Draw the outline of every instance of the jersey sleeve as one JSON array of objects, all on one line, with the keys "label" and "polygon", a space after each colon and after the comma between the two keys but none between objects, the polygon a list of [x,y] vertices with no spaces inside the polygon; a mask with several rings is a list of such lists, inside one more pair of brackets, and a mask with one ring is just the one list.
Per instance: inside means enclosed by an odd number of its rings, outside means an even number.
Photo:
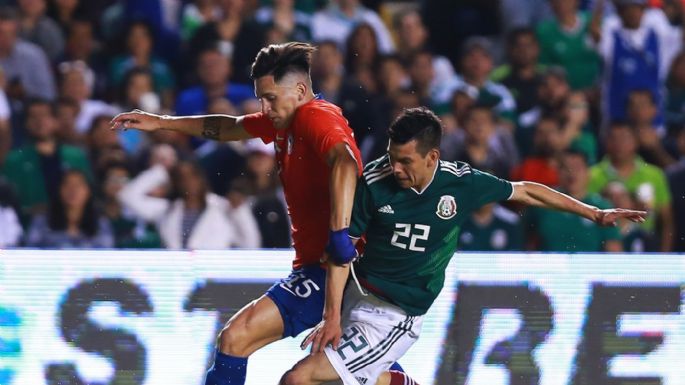
[{"label": "jersey sleeve", "polygon": [[476,202],[475,207],[479,207],[488,203],[502,201],[510,199],[513,193],[513,186],[509,181],[496,177],[488,173],[480,171],[476,169],[472,169],[472,192]]},{"label": "jersey sleeve", "polygon": [[373,211],[373,201],[370,189],[363,176],[358,179],[358,182],[356,188],[352,213],[351,224],[349,230],[349,235],[354,238],[360,238],[365,233],[372,218]]},{"label": "jersey sleeve", "polygon": [[302,136],[305,141],[309,143],[319,156],[324,160],[326,154],[336,145],[340,143],[344,143],[351,147],[356,145],[350,135],[346,131],[346,127],[343,123],[343,118],[334,116],[328,113],[317,111],[310,114],[298,129],[298,133]]},{"label": "jersey sleeve", "polygon": [[256,113],[245,115],[242,120],[243,126],[248,133],[255,138],[260,138],[265,144],[269,144],[275,140],[276,130],[270,119],[262,113]]}]

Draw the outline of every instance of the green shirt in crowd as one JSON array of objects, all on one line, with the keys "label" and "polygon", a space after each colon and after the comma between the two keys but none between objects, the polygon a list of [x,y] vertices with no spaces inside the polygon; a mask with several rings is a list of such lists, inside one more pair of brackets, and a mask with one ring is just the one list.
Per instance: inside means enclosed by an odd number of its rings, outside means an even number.
[{"label": "green shirt in crowd", "polygon": [[585,89],[593,86],[599,77],[601,65],[600,57],[592,46],[589,32],[590,14],[583,12],[578,13],[578,24],[575,30],[569,31],[564,29],[556,19],[547,20],[540,23],[537,28],[537,36],[540,43],[540,56],[539,60],[541,64],[560,66],[566,69],[570,86],[576,90]]},{"label": "green shirt in crowd", "polygon": [[368,164],[357,186],[349,235],[356,237],[366,234],[367,243],[362,257],[356,262],[355,271],[362,284],[372,292],[402,308],[410,316],[425,314],[443,287],[446,268],[456,249],[460,228],[473,211],[485,204],[510,198],[514,191],[511,183],[472,168],[466,163],[440,161],[432,179],[423,191],[400,188],[394,177],[387,155]]},{"label": "green shirt in crowd", "polygon": [[[12,151],[8,154],[4,166],[1,171],[14,186],[20,201],[20,206],[24,211],[36,206],[48,204],[48,194],[45,183],[45,179],[41,166],[40,156],[33,145],[28,145]],[[93,179],[89,163],[85,153],[80,148],[68,145],[60,144],[57,150],[61,170],[77,169],[84,173],[88,178],[92,183]]]},{"label": "green shirt in crowd", "polygon": [[468,251],[519,251],[523,249],[523,230],[519,216],[515,213],[506,209],[499,205],[495,205],[493,209],[491,221],[485,224],[480,224],[476,222],[472,216],[463,223],[459,240],[459,250]]},{"label": "green shirt in crowd", "polygon": [[[605,242],[612,240],[621,241],[621,236],[617,227],[603,227],[586,218],[571,213],[541,208],[531,208],[528,213],[530,223],[539,235],[541,250],[555,252],[597,252],[604,251]],[[610,207],[609,203],[601,198],[598,194],[589,194],[581,201],[605,210]]]},{"label": "green shirt in crowd", "polygon": [[641,157],[636,157],[634,172],[627,178],[623,179],[618,174],[607,157],[590,169],[590,181],[588,187],[588,192],[601,193],[610,182],[621,182],[629,192],[645,205],[648,211],[648,216],[642,226],[646,230],[652,232],[656,227],[655,211],[671,204],[671,196],[667,180],[663,171],[657,167],[647,163]]}]

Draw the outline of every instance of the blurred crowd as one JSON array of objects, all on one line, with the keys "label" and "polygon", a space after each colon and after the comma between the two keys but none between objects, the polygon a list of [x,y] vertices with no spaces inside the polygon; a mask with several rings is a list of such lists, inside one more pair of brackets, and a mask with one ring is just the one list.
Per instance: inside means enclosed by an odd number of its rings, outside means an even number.
[{"label": "blurred crowd", "polygon": [[458,1],[260,0],[0,0],[0,247],[77,248],[165,248],[176,249],[279,248],[290,247],[288,215],[274,161],[274,148],[258,140],[230,143],[205,141],[168,131],[147,132],[110,130],[109,121],[115,114],[136,108],[160,114],[246,114],[261,110],[249,78],[251,61],[262,46],[294,40],[313,42],[317,46],[312,69],[314,91],[340,106],[354,131],[365,162],[384,154],[387,145],[386,128],[401,109],[429,105],[445,122],[442,159],[465,162],[505,179],[537,181],[601,208],[613,206],[649,210],[645,224],[621,223],[606,229],[571,214],[492,204],[479,209],[461,230],[460,248],[481,251],[530,250],[570,252],[621,251],[685,251],[685,58],[683,28],[685,7],[682,0],[462,0]]}]

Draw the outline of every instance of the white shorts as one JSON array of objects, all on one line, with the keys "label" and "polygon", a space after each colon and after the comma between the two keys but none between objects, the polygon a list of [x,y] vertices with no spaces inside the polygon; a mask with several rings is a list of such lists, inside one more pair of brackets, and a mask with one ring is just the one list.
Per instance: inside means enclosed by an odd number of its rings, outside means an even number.
[{"label": "white shorts", "polygon": [[343,335],[337,350],[327,346],[324,351],[329,361],[336,371],[345,385],[374,385],[381,373],[388,370],[393,363],[403,356],[419,337],[422,324],[423,316],[409,316],[400,308],[380,299],[372,294],[362,296],[355,285],[348,285],[345,291],[342,315],[342,327]]}]

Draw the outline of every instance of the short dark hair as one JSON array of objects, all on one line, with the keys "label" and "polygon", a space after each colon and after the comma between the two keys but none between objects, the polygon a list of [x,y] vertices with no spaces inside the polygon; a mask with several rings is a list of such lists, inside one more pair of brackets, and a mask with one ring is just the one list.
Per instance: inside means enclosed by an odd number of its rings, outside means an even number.
[{"label": "short dark hair", "polygon": [[442,124],[439,118],[429,109],[425,107],[404,109],[401,114],[393,121],[387,132],[391,142],[399,144],[405,144],[412,140],[417,140],[417,150],[424,156],[432,149],[436,149],[440,147],[442,132]]},{"label": "short dark hair", "polygon": [[517,27],[509,32],[506,37],[506,41],[508,46],[512,46],[517,42],[520,37],[528,35],[534,39],[537,44],[538,42],[537,36],[534,29],[528,27]]},{"label": "short dark hair", "polygon": [[282,79],[286,74],[295,72],[309,75],[310,71],[312,53],[317,49],[308,43],[296,42],[290,42],[283,44],[273,44],[261,49],[257,55],[251,69],[251,78],[254,80],[267,75],[273,75],[276,82]]},{"label": "short dark hair", "polygon": [[656,96],[651,90],[647,89],[637,88],[639,89],[634,89],[630,91],[628,95],[628,99],[626,103],[628,107],[630,103],[630,97],[634,95],[646,95],[649,99],[652,104],[656,105],[657,101]]},{"label": "short dark hair", "polygon": [[587,153],[584,152],[577,148],[572,147],[565,150],[564,149],[563,155],[566,156],[576,156],[582,158],[586,167],[589,166],[589,161]]},{"label": "short dark hair", "polygon": [[466,118],[470,118],[475,112],[482,111],[486,112],[493,121],[495,121],[496,117],[494,111],[493,112],[493,107],[486,103],[482,103],[476,102],[466,110],[465,116]]},{"label": "short dark hair", "polygon": [[29,99],[25,102],[24,111],[24,120],[28,119],[29,113],[32,108],[38,106],[47,106],[50,110],[51,115],[55,116],[55,112],[53,108],[53,104],[48,100],[43,98],[38,97],[34,97]]}]

